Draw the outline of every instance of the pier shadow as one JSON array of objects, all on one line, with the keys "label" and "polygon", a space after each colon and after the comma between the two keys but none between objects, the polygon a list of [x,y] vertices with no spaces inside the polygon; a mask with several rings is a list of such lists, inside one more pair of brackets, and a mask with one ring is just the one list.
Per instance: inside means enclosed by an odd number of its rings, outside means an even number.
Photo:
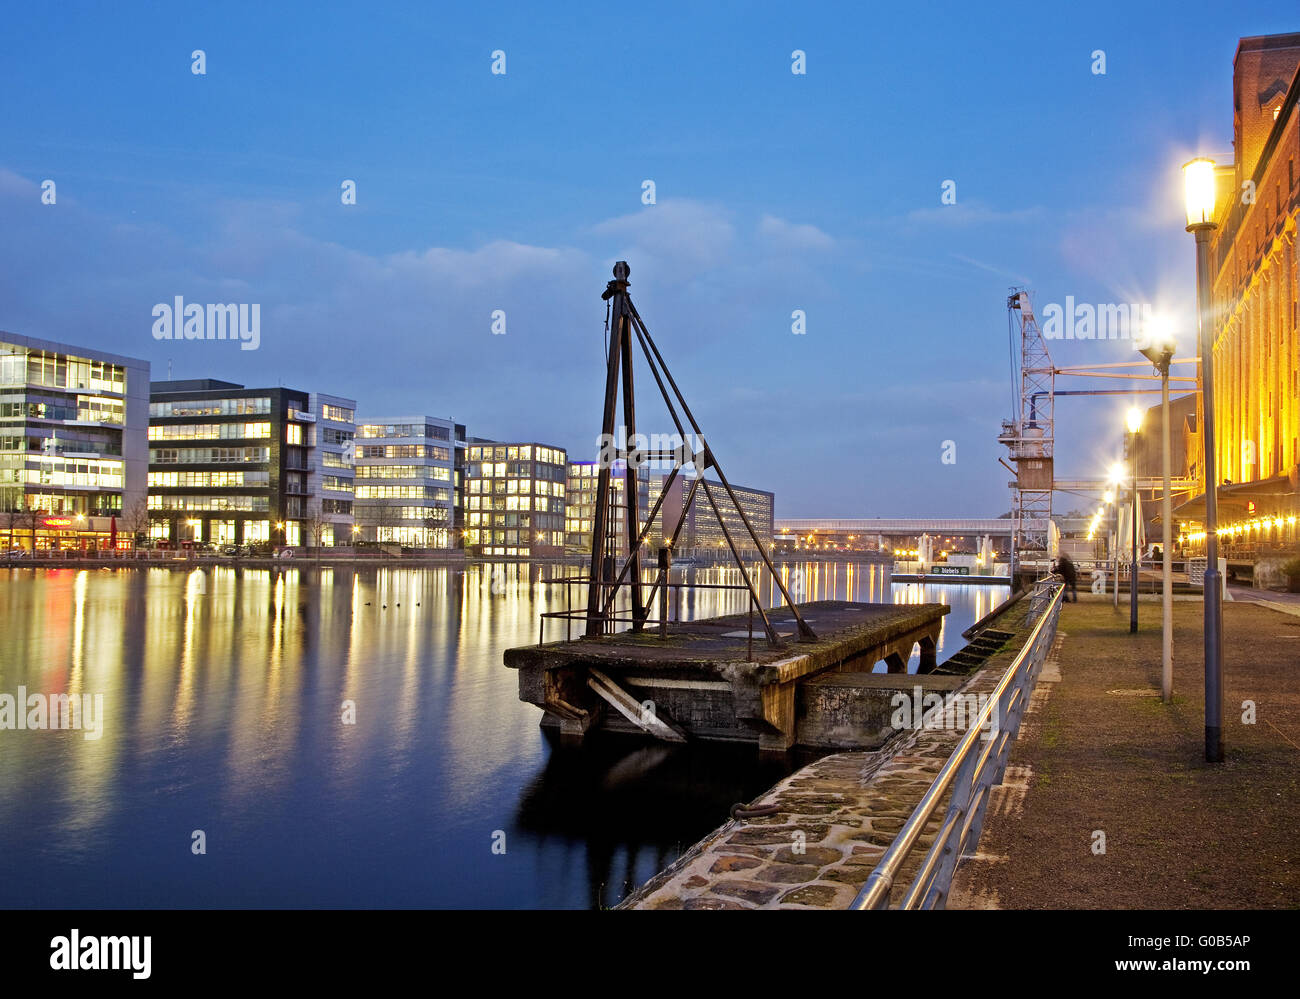
[{"label": "pier shadow", "polygon": [[585,850],[588,905],[592,908],[610,908],[726,820],[732,804],[749,801],[820,754],[793,752],[785,759],[760,759],[754,746],[712,743],[672,746],[614,733],[591,733],[582,747],[562,746],[556,733],[543,730],[551,749],[545,767],[520,796],[515,827],[542,845],[559,842]]}]

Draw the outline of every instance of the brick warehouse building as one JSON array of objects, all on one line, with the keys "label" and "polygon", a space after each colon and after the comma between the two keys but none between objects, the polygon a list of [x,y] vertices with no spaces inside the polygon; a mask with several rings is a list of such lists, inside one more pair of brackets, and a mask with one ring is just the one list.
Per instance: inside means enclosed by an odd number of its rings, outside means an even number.
[{"label": "brick warehouse building", "polygon": [[[1300,214],[1300,33],[1241,38],[1233,63],[1233,126],[1235,163],[1218,166],[1217,224],[1211,243],[1217,470],[1207,478],[1217,483],[1224,554],[1231,562],[1259,565],[1266,579],[1273,563],[1296,548],[1300,457],[1300,341],[1298,331],[1296,227]],[[1203,518],[1206,475],[1197,433],[1188,460],[1202,494],[1177,510],[1180,521]],[[1197,405],[1196,427],[1202,426],[1203,406]]]}]

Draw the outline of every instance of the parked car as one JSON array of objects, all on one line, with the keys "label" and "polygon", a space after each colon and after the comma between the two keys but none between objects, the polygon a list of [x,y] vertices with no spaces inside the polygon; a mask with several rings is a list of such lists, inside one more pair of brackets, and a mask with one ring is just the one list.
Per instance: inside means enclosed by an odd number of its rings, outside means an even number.
[{"label": "parked car", "polygon": [[279,549],[275,554],[275,557],[280,558],[291,558],[295,557],[295,549],[287,547]]},{"label": "parked car", "polygon": [[28,552],[22,548],[13,548],[8,550],[6,554],[8,558],[23,558],[28,556]]},{"label": "parked car", "polygon": [[237,556],[245,554],[243,547],[232,543],[222,544],[220,550],[220,554],[227,556]]}]

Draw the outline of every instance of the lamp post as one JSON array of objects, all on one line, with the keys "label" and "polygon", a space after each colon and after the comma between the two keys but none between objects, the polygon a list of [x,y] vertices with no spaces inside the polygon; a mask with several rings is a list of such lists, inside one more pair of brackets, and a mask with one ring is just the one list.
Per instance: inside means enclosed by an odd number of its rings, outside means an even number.
[{"label": "lamp post", "polygon": [[1131,553],[1130,576],[1130,633],[1136,633],[1138,629],[1138,579],[1139,571],[1138,534],[1137,445],[1137,435],[1141,427],[1143,412],[1136,406],[1130,408],[1125,419],[1130,435],[1130,445],[1132,473],[1131,508]]},{"label": "lamp post", "polygon": [[1119,553],[1120,543],[1119,533],[1120,525],[1120,488],[1124,480],[1125,472],[1122,463],[1116,463],[1111,470],[1111,482],[1114,487],[1114,528],[1112,532],[1113,606],[1118,610]]},{"label": "lamp post", "polygon": [[1218,563],[1217,525],[1217,489],[1218,479],[1215,440],[1213,361],[1214,326],[1210,282],[1209,242],[1216,225],[1214,218],[1216,195],[1215,164],[1211,159],[1196,158],[1183,166],[1187,230],[1194,235],[1196,248],[1198,339],[1200,359],[1203,420],[1201,431],[1203,443],[1202,466],[1206,484],[1205,497],[1206,568],[1203,586],[1204,616],[1205,727],[1205,760],[1215,764],[1223,761],[1222,714],[1222,670],[1223,654],[1221,584]]},{"label": "lamp post", "polygon": [[1163,490],[1161,518],[1162,524],[1162,699],[1165,704],[1171,703],[1173,678],[1172,655],[1172,523],[1170,421],[1169,402],[1169,372],[1176,346],[1171,336],[1165,335],[1159,342],[1148,345],[1140,351],[1155,367],[1161,375],[1162,395],[1162,482]]}]

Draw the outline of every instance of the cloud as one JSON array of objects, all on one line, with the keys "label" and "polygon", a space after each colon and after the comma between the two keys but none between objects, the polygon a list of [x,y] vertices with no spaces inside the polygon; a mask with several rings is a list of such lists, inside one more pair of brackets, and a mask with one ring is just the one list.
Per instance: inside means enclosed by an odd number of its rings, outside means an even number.
[{"label": "cloud", "polygon": [[764,214],[761,219],[758,228],[759,234],[772,243],[794,250],[825,251],[834,249],[836,245],[835,239],[820,229],[810,224],[795,224],[771,215]]},{"label": "cloud", "polygon": [[719,207],[688,199],[668,199],[635,212],[602,221],[590,227],[588,232],[609,249],[608,259],[626,259],[632,263],[634,282],[638,273],[652,273],[668,279],[692,278],[725,267],[736,250],[736,229],[727,212]]}]

